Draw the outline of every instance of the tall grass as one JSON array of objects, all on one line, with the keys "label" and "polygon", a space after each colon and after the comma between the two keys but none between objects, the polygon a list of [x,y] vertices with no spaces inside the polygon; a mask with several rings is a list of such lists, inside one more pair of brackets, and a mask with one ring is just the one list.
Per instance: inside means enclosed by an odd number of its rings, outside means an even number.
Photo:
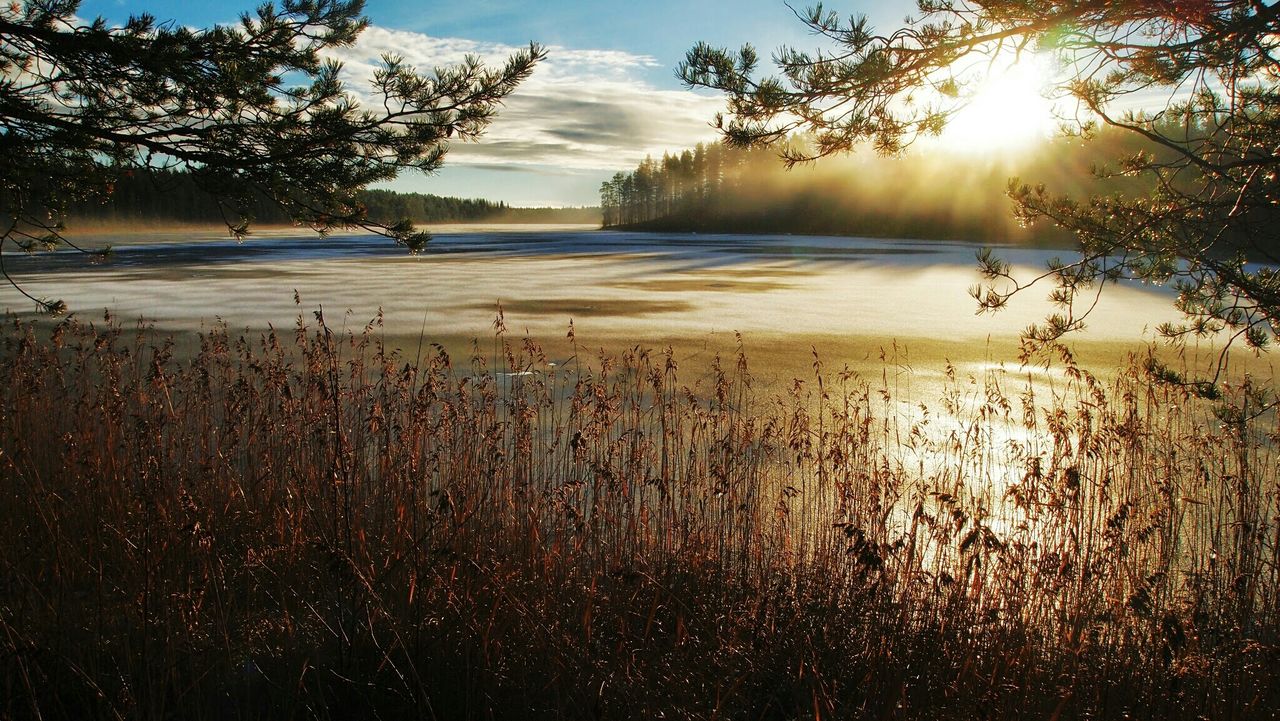
[{"label": "tall grass", "polygon": [[970,379],[950,368],[943,397],[931,405],[904,402],[894,386],[826,370],[815,353],[813,375],[780,390],[754,387],[744,354],[681,370],[672,353],[637,347],[616,356],[580,349],[566,365],[550,365],[535,342],[507,338],[499,317],[494,344],[459,362],[435,346],[405,357],[382,346],[378,319],[356,333],[335,332],[320,316],[289,331],[239,336],[215,326],[187,359],[150,331],[66,322],[49,331],[13,319],[3,331],[0,442],[0,719],[312,718],[704,718],[711,719],[872,718],[1270,718],[1280,706],[1278,484],[1272,415],[1249,412],[1256,390],[1243,378],[1216,407],[1149,378],[1139,362],[1104,384],[1064,357],[1052,382],[1029,382],[996,372]]}]

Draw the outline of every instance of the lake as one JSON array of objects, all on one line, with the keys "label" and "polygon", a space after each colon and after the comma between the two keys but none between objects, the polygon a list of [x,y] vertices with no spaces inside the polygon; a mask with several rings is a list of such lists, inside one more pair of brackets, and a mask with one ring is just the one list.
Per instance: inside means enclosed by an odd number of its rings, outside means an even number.
[{"label": "lake", "polygon": [[[672,346],[682,361],[708,360],[713,352],[731,350],[739,332],[755,368],[781,376],[808,372],[816,348],[829,369],[846,364],[869,373],[883,367],[882,352],[924,374],[938,373],[943,359],[976,369],[1014,359],[1018,331],[1048,313],[1048,284],[1020,296],[1000,314],[977,316],[967,289],[979,280],[975,259],[980,243],[776,235],[659,234],[601,231],[586,227],[504,226],[443,226],[423,253],[413,255],[381,236],[263,231],[240,243],[214,233],[151,233],[78,239],[88,245],[111,241],[117,249],[109,263],[95,264],[75,252],[6,256],[6,266],[27,291],[39,297],[63,299],[80,318],[96,319],[106,307],[122,322],[145,318],[162,331],[184,333],[223,318],[233,329],[287,328],[322,305],[330,324],[359,329],[382,308],[388,340],[411,349],[422,338],[460,350],[474,337],[486,343],[500,302],[509,332],[543,340],[552,356],[569,352],[563,340],[572,319],[579,342],[590,347]],[[1123,285],[1109,287],[1075,342],[1083,357],[1100,366],[1116,363],[1147,339],[1158,322],[1178,319],[1167,289]],[[1006,247],[998,250],[1024,279],[1038,272],[1058,251]],[[0,302],[13,312],[29,312],[33,304],[7,285],[0,290]]]}]

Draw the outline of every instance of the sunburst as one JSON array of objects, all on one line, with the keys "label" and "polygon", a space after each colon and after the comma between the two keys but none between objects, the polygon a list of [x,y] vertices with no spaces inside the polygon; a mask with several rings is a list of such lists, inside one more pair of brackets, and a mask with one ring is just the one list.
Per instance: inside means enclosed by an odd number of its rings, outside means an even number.
[{"label": "sunburst", "polygon": [[1056,127],[1054,104],[1047,94],[1052,85],[1052,65],[1047,57],[1027,53],[1013,62],[995,62],[979,80],[970,80],[971,85],[963,95],[966,101],[949,120],[940,138],[946,145],[956,150],[978,153],[1024,148],[1051,135]]}]

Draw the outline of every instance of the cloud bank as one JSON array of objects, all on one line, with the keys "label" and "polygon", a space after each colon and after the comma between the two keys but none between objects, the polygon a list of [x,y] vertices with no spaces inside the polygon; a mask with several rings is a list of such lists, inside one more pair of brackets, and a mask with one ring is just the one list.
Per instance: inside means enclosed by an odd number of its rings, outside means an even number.
[{"label": "cloud bank", "polygon": [[[550,46],[547,58],[511,96],[479,143],[454,143],[449,150],[450,164],[500,168],[505,167],[550,166],[570,171],[630,170],[648,153],[660,155],[664,150],[678,150],[716,137],[708,123],[723,106],[723,100],[682,90],[660,89],[641,77],[661,65],[653,57],[612,50],[574,49]],[[367,29],[354,46],[333,53],[344,65],[345,80],[359,98],[368,92],[368,82],[384,53],[399,55],[420,71],[460,62],[468,55],[480,56],[488,64],[501,64],[517,47],[457,38],[439,38],[417,33],[374,26]]]}]

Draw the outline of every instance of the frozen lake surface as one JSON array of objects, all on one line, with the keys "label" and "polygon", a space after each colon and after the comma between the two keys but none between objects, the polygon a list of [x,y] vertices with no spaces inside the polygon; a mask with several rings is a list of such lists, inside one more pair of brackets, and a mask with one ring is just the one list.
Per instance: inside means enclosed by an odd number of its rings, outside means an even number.
[{"label": "frozen lake surface", "polygon": [[[655,234],[564,229],[551,231],[490,229],[437,233],[425,252],[415,255],[378,236],[267,235],[243,241],[152,234],[148,242],[117,246],[111,261],[96,266],[75,252],[6,257],[9,270],[34,296],[65,299],[73,311],[84,313],[110,308],[121,318],[145,317],[163,325],[187,326],[219,315],[233,326],[277,325],[296,316],[292,291],[298,290],[305,306],[319,304],[366,319],[382,306],[390,325],[446,333],[486,333],[498,301],[504,305],[509,326],[538,332],[563,329],[572,317],[581,331],[642,337],[719,331],[832,333],[907,338],[926,336],[974,338],[1014,331],[1044,316],[1043,292],[1032,291],[997,316],[976,317],[966,289],[978,280],[974,257],[979,244],[950,241],[916,241],[834,237]],[[1167,294],[1138,286],[1109,288],[1091,320],[1088,338],[1135,338],[1156,321],[1174,317]],[[999,251],[1027,276],[1043,268],[1045,260],[1065,252],[1004,248]],[[5,288],[3,302],[11,311],[27,311],[31,303]]]},{"label": "frozen lake surface", "polygon": [[[688,356],[732,346],[735,331],[742,333],[754,360],[806,367],[812,345],[834,362],[878,360],[879,349],[895,342],[920,351],[914,358],[977,362],[1009,359],[1019,331],[1049,313],[1048,284],[1026,293],[997,315],[977,316],[967,288],[977,282],[976,243],[806,236],[661,234],[598,231],[586,228],[486,227],[439,228],[424,253],[413,255],[381,236],[264,232],[241,243],[214,235],[149,233],[122,238],[86,239],[88,243],[123,240],[108,263],[95,265],[76,252],[5,256],[7,269],[33,296],[64,299],[72,312],[93,320],[107,307],[122,321],[145,318],[161,330],[188,331],[222,318],[234,329],[287,328],[322,305],[330,324],[359,329],[382,308],[388,337],[416,341],[420,335],[449,344],[489,336],[499,302],[511,333],[556,342],[573,320],[579,341],[615,347],[672,345]],[[1148,338],[1158,322],[1177,319],[1168,291],[1138,286],[1109,286],[1077,342],[1129,348]],[[999,251],[1023,278],[1040,272],[1051,257],[1070,253],[1005,247]],[[28,312],[33,304],[6,285],[0,300],[11,311]]]}]

